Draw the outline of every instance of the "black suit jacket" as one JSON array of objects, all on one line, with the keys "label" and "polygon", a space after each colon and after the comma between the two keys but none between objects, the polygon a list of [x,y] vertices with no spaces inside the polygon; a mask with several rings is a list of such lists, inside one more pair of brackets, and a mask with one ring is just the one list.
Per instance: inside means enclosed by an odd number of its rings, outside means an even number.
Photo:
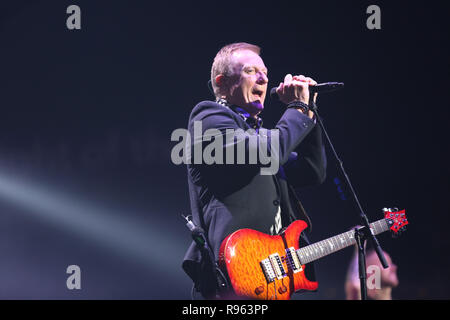
[{"label": "black suit jacket", "polygon": [[[261,175],[261,165],[239,164],[230,165],[224,164],[188,164],[188,182],[191,210],[194,223],[206,230],[209,243],[217,260],[221,243],[226,236],[239,229],[248,228],[267,233],[273,224],[278,207],[281,206],[282,225],[286,228],[293,219],[303,218],[292,201],[294,196],[288,184],[297,187],[320,184],[325,180],[326,161],[320,128],[307,116],[294,109],[287,109],[275,127],[279,130],[279,159],[280,167],[277,175]],[[241,129],[245,131],[250,128],[246,121],[239,114],[228,107],[212,101],[204,101],[195,106],[191,113],[188,126],[191,137],[191,154],[194,154],[194,121],[201,121],[202,133],[209,129],[217,129],[223,137],[227,129]],[[196,284],[204,274],[201,268],[202,256],[196,245],[192,242],[183,260],[183,268]],[[267,139],[269,147],[273,144],[271,132],[258,131],[256,139]],[[255,152],[255,145],[245,142],[246,161],[250,152]],[[261,136],[267,133],[267,138]],[[223,138],[225,153],[225,138]],[[202,143],[203,148],[208,144]]]}]

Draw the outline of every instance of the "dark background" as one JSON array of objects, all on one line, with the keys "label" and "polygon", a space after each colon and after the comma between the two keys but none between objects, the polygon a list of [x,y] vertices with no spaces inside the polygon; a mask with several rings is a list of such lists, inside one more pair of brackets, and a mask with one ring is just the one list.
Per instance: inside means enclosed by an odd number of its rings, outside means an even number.
[{"label": "dark background", "polygon": [[[197,102],[212,98],[206,86],[214,56],[221,47],[229,43],[244,41],[262,46],[262,56],[269,69],[269,87],[278,85],[286,73],[309,75],[318,81],[345,81],[345,90],[320,97],[318,101],[322,116],[370,221],[381,219],[383,207],[406,208],[410,223],[408,231],[395,241],[386,232],[378,238],[398,266],[400,285],[392,292],[395,299],[449,299],[450,238],[447,230],[449,221],[448,116],[449,60],[447,24],[449,17],[443,1],[412,2],[408,1],[328,1],[220,2],[78,1],[16,1],[0,7],[0,299],[190,299],[191,282],[181,269],[182,258],[191,239],[180,215],[189,211],[185,166],[171,164],[170,151],[177,142],[170,141],[172,130],[186,127],[190,111]],[[303,190],[301,197],[313,220],[312,240],[317,241],[347,230],[360,222],[350,200],[342,201],[333,181],[337,174],[334,160],[329,156],[328,180],[318,188]],[[311,299],[343,299],[346,270],[353,251],[349,248],[316,262],[320,292],[297,297]],[[284,111],[281,107],[267,99],[264,114],[265,126],[271,129]],[[373,3],[381,7],[381,30],[368,30],[366,8]],[[81,7],[81,30],[68,30],[66,9],[71,3]],[[68,290],[66,268],[73,263],[81,268],[81,290]]]}]

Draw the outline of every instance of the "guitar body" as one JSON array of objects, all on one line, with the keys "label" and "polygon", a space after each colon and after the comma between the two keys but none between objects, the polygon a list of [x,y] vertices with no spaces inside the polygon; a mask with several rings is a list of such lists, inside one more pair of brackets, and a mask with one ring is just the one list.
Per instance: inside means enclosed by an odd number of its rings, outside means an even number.
[{"label": "guitar body", "polygon": [[[360,227],[356,232],[354,229],[330,238],[299,248],[299,241],[301,233],[308,226],[303,220],[296,220],[281,235],[272,236],[250,229],[241,229],[231,234],[222,242],[219,253],[219,266],[228,276],[235,295],[228,298],[239,298],[273,300],[288,300],[294,292],[302,290],[312,291],[318,289],[318,282],[308,280],[305,275],[305,265],[301,265],[301,260],[306,264],[321,258],[327,255],[356,244],[355,232],[363,234],[366,227]],[[374,235],[390,230],[395,237],[405,230],[408,223],[404,210],[384,208],[384,218],[369,225],[370,232]]]},{"label": "guitar body", "polygon": [[289,300],[293,293],[300,290],[306,290],[310,291],[318,289],[318,282],[309,281],[305,275],[305,266],[302,266],[302,270],[294,273],[283,257],[281,261],[286,272],[286,276],[281,279],[276,279],[269,283],[267,280],[260,262],[267,258],[274,253],[278,253],[280,257],[286,256],[286,249],[292,247],[299,250],[299,241],[301,232],[308,226],[303,220],[297,220],[290,225],[282,235],[271,236],[251,229],[242,229],[235,232],[230,235],[222,242],[219,254],[219,265],[221,269],[227,273],[235,294],[239,297],[252,299],[277,300]]}]

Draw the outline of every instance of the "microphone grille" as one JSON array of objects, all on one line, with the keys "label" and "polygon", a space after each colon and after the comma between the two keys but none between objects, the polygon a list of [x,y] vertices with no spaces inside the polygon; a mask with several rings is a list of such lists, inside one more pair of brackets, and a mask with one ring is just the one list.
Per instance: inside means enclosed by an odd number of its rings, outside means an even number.
[{"label": "microphone grille", "polygon": [[276,100],[274,101],[279,101],[279,97],[276,91],[277,89],[277,87],[273,87],[270,91],[270,95],[271,99]]}]

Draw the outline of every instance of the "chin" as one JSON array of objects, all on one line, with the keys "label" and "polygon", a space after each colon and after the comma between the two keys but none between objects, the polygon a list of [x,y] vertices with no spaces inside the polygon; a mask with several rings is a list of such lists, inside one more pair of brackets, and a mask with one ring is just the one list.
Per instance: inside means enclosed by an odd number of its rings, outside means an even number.
[{"label": "chin", "polygon": [[264,108],[264,104],[259,101],[253,101],[255,102],[250,102],[249,105],[253,110],[258,110],[256,111],[261,112]]}]

